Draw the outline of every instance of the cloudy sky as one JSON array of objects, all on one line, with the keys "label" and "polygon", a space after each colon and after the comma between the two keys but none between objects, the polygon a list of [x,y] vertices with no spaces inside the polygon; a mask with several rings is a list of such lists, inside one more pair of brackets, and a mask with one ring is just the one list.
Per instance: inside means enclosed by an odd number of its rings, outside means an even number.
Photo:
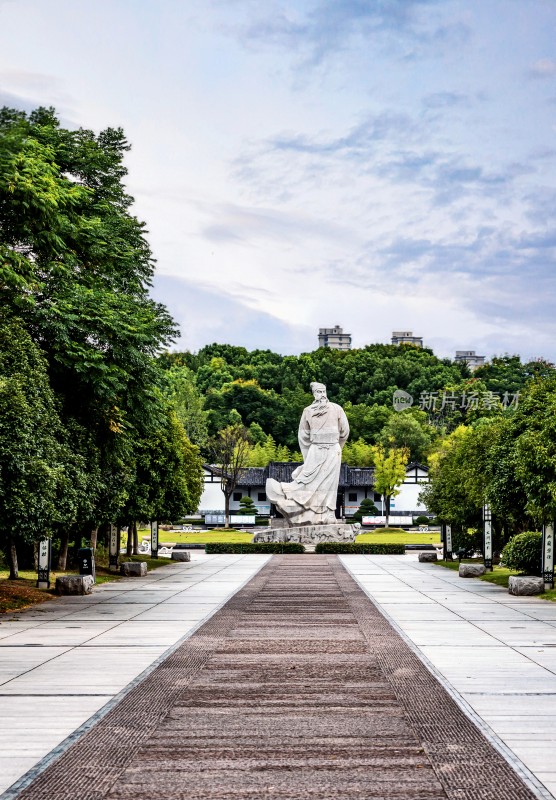
[{"label": "cloudy sky", "polygon": [[37,105],[55,105],[66,124],[96,129],[122,125],[133,147],[128,159],[128,188],[136,199],[136,214],[146,221],[157,262],[155,296],[167,304],[182,327],[180,347],[194,350],[214,340],[293,353],[315,349],[318,327],[339,324],[353,334],[354,346],[389,340],[392,330],[414,330],[442,357],[468,347],[488,356],[505,352],[556,359],[556,0],[0,0],[0,103],[30,110]]}]

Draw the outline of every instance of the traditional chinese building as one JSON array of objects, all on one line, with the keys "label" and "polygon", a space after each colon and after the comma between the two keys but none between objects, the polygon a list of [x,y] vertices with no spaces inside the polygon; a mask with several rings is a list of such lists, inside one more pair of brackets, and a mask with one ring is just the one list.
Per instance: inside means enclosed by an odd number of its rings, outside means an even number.
[{"label": "traditional chinese building", "polygon": [[[276,513],[267,498],[265,490],[267,477],[282,482],[291,482],[294,469],[300,464],[292,462],[272,462],[266,467],[254,467],[246,469],[233,494],[230,504],[230,510],[234,512],[238,511],[240,498],[247,495],[252,498],[260,516],[272,516]],[[352,467],[342,463],[339,482],[336,514],[338,518],[352,516],[359,507],[363,499],[371,498],[379,511],[383,514],[382,497],[374,491],[374,472],[372,468],[364,467]],[[398,515],[417,515],[426,512],[426,507],[419,502],[418,497],[423,483],[428,482],[428,467],[417,462],[411,462],[406,469],[406,476],[398,495],[391,500],[391,513]],[[223,512],[225,504],[220,482],[221,471],[213,465],[204,464],[204,489],[201,499],[198,512],[201,516]]]}]

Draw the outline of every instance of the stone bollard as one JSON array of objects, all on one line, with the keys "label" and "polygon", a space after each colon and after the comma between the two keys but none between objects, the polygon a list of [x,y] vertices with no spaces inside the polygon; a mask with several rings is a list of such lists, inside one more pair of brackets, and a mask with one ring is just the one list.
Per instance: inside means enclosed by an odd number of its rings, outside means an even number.
[{"label": "stone bollard", "polygon": [[147,572],[147,566],[146,562],[122,562],[120,569],[121,574],[125,576],[132,577],[138,576],[142,577],[146,576]]},{"label": "stone bollard", "polygon": [[510,576],[509,581],[509,595],[526,596],[536,595],[544,592],[544,582],[542,577],[530,576]]},{"label": "stone bollard", "polygon": [[173,550],[171,555],[171,559],[175,561],[182,562],[191,562],[191,556],[190,552],[183,550]]},{"label": "stone bollard", "polygon": [[421,563],[428,563],[437,561],[438,557],[436,552],[420,552],[418,556],[418,561]]},{"label": "stone bollard", "polygon": [[94,579],[92,575],[64,575],[56,578],[55,590],[58,595],[82,595],[91,594],[94,583]]},{"label": "stone bollard", "polygon": [[484,565],[478,564],[460,563],[459,568],[459,576],[465,578],[478,577],[485,574],[485,569]]}]

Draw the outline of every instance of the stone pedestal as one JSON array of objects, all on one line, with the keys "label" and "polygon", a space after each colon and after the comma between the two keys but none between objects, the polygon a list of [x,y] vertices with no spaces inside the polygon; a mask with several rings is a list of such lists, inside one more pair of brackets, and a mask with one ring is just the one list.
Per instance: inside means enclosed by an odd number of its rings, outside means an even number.
[{"label": "stone pedestal", "polygon": [[438,559],[436,552],[421,552],[418,556],[418,561],[422,563],[436,562]]},{"label": "stone pedestal", "polygon": [[184,550],[173,550],[171,555],[171,559],[175,561],[184,562],[191,562],[191,556],[189,552]]},{"label": "stone pedestal", "polygon": [[147,566],[146,562],[122,562],[120,569],[121,574],[128,577],[135,576],[143,577],[147,575]]},{"label": "stone pedestal", "polygon": [[272,527],[266,530],[257,532],[254,537],[254,542],[292,542],[310,545],[315,545],[321,542],[354,542],[356,536],[360,531],[360,525],[356,524],[334,523],[336,524],[308,525],[288,527]]},{"label": "stone pedestal", "polygon": [[543,578],[534,576],[510,576],[509,581],[509,594],[520,596],[532,596],[544,592],[544,583]]},{"label": "stone pedestal", "polygon": [[94,579],[92,575],[67,575],[56,578],[55,590],[58,595],[82,595],[91,594],[94,583]]},{"label": "stone pedestal", "polygon": [[459,568],[459,576],[466,578],[478,577],[485,574],[485,569],[484,565],[480,564],[460,563]]}]

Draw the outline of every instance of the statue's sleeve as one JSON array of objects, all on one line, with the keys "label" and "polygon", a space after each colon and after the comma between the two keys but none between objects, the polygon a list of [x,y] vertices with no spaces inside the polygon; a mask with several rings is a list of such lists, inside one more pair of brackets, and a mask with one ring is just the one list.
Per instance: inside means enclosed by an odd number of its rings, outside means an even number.
[{"label": "statue's sleeve", "polygon": [[310,428],[306,412],[304,409],[300,422],[298,434],[298,438],[300,449],[305,461],[310,445]]},{"label": "statue's sleeve", "polygon": [[342,449],[348,438],[350,430],[348,421],[345,413],[342,407],[339,407],[340,411],[339,416],[339,443]]}]

